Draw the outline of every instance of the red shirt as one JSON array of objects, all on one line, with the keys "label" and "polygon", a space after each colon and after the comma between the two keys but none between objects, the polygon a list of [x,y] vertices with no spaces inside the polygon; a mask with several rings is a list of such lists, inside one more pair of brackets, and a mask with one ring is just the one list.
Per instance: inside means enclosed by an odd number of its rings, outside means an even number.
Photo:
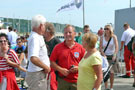
[{"label": "red shirt", "polygon": [[[83,56],[84,56],[85,50],[82,46],[82,45],[79,44],[75,42],[75,45],[71,48],[67,47],[65,43],[66,42],[62,42],[62,43],[56,45],[52,52],[51,57],[50,55],[50,60],[56,62],[57,62],[58,65],[63,68],[70,69],[71,66],[73,65],[78,66],[79,63]],[[79,73],[71,73],[67,76],[65,78],[59,71],[59,76],[62,77],[64,77],[64,80],[66,80],[68,82],[77,82],[78,74]]]}]

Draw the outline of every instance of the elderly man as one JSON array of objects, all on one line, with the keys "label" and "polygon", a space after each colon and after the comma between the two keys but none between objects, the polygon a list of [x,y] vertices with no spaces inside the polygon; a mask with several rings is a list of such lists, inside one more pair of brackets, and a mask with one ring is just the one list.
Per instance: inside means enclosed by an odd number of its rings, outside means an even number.
[{"label": "elderly man", "polygon": [[45,30],[45,25],[44,25],[46,21],[46,20],[42,15],[38,15],[34,17],[33,17],[31,22],[32,27],[32,31],[29,38],[28,43],[28,61],[29,59],[28,71],[26,77],[26,81],[28,85],[28,90],[47,90],[47,81],[46,76],[47,78],[47,73],[51,72],[50,71],[50,65],[49,58],[48,58],[46,46],[42,35],[44,34]]},{"label": "elderly man", "polygon": [[[46,29],[44,34],[45,40],[46,45],[48,50],[48,54],[49,58],[51,54],[53,50],[53,49],[57,44],[61,42],[56,36],[55,38],[55,28],[53,24],[48,22],[47,22],[45,26],[46,26]],[[57,84],[56,77],[55,73],[53,69],[51,69],[50,76],[50,89],[53,90],[57,90]]]},{"label": "elderly man", "polygon": [[54,48],[50,57],[51,63],[51,67],[52,65],[53,69],[57,70],[59,72],[58,75],[59,76],[58,79],[58,90],[77,90],[77,85],[76,87],[78,75],[78,64],[84,55],[85,51],[83,47],[79,44],[74,41],[75,33],[76,35],[74,27],[70,25],[67,25],[64,29],[64,35],[65,41],[55,46],[55,48]]}]

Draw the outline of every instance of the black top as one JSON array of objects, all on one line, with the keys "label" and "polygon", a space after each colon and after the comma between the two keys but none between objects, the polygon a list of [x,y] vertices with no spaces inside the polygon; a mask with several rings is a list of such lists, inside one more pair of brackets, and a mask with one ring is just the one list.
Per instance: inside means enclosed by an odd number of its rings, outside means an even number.
[{"label": "black top", "polygon": [[56,44],[61,43],[61,42],[58,38],[54,37],[54,38],[47,42],[48,41],[45,41],[48,52],[48,53],[49,58],[51,54],[53,50],[53,48],[54,48]]}]

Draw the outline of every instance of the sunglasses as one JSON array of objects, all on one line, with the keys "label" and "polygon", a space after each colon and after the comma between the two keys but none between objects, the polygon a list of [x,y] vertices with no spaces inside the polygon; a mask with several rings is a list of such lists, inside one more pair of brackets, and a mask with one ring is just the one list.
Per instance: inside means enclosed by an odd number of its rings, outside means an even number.
[{"label": "sunglasses", "polygon": [[111,30],[108,28],[104,28],[104,30]]},{"label": "sunglasses", "polygon": [[5,43],[8,41],[6,40],[0,40],[0,43],[4,42]]},{"label": "sunglasses", "polygon": [[22,42],[18,42],[16,43],[20,43]]}]

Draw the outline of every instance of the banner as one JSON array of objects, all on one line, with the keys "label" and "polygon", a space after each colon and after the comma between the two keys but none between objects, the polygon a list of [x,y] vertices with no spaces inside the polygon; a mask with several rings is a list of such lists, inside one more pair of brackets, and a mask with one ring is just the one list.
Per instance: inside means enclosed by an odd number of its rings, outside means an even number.
[{"label": "banner", "polygon": [[71,2],[67,4],[62,6],[62,7],[57,10],[57,12],[70,10],[77,9],[78,9],[82,8],[83,4],[83,0],[72,0]]}]

